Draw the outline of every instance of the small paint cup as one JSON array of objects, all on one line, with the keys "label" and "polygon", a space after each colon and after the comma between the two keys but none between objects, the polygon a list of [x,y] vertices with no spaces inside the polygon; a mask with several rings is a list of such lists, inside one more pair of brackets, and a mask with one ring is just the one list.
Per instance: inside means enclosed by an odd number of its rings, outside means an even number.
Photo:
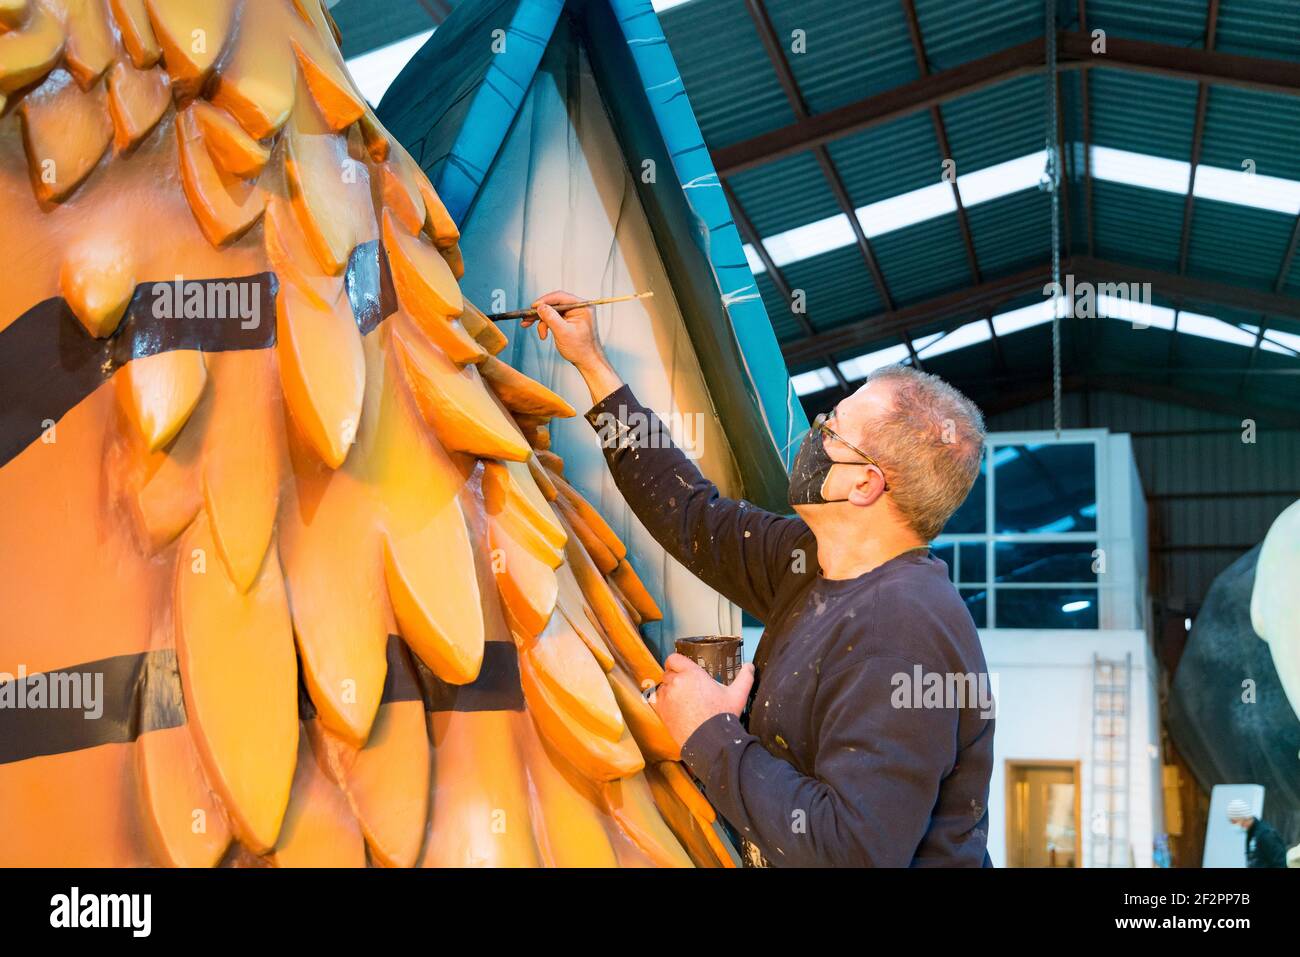
[{"label": "small paint cup", "polygon": [[728,685],[734,680],[741,668],[742,639],[737,636],[697,636],[677,639],[675,645],[677,652],[691,659],[720,683]]}]

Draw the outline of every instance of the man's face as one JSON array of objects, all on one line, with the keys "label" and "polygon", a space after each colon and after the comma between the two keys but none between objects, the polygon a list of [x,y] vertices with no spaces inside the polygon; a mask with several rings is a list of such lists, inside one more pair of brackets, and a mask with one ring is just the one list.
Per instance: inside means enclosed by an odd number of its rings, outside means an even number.
[{"label": "man's face", "polygon": [[1232,824],[1243,830],[1248,830],[1254,821],[1254,817],[1247,817],[1243,818],[1234,818],[1230,819]]},{"label": "man's face", "polygon": [[[876,455],[871,441],[874,430],[871,425],[880,416],[892,410],[894,385],[886,381],[869,381],[852,394],[839,402],[827,424],[831,430],[869,454]],[[829,500],[848,499],[852,490],[867,479],[869,470],[856,467],[837,467],[831,471],[823,487],[823,496]],[[828,434],[822,441],[826,452],[835,462],[860,463],[864,461],[860,454]]]}]

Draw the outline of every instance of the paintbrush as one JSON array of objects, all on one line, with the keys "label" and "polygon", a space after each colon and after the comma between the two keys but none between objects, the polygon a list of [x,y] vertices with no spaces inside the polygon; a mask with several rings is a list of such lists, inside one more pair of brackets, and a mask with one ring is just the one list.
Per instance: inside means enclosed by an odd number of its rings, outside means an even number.
[{"label": "paintbrush", "polygon": [[[648,291],[637,294],[594,299],[552,306],[558,313],[563,314],[573,309],[638,300],[653,297],[655,293]],[[519,310],[490,314],[486,317],[495,322],[538,317],[537,309],[529,308]]]}]

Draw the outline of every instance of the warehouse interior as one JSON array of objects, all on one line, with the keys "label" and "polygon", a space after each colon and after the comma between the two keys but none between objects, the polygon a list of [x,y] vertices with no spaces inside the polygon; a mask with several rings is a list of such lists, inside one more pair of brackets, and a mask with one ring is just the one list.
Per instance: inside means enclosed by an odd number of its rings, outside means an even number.
[{"label": "warehouse interior", "polygon": [[[947,379],[979,403],[991,434],[986,476],[938,541],[1013,703],[998,717],[1001,728],[1037,726],[1005,737],[992,800],[995,864],[1033,866],[1201,866],[1218,785],[1264,784],[1262,812],[1294,845],[1300,842],[1295,715],[1273,744],[1289,754],[1290,791],[1205,756],[1226,745],[1169,717],[1179,671],[1215,582],[1250,557],[1300,487],[1300,7],[1285,0],[654,0],[653,4],[724,191],[797,395],[809,418],[830,408],[882,364],[907,363]],[[373,103],[457,5],[449,0],[341,0],[332,7],[350,69]]]}]

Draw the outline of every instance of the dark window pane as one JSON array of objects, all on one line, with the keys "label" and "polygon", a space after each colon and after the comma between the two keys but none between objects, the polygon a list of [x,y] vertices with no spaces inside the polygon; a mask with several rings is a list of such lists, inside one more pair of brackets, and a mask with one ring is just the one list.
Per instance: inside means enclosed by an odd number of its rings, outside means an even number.
[{"label": "dark window pane", "polygon": [[986,480],[988,459],[987,452],[981,462],[980,471],[972,488],[964,502],[950,518],[944,528],[944,534],[982,533],[986,531],[987,508],[986,503]]},{"label": "dark window pane", "polygon": [[996,628],[1023,628],[1090,629],[1098,627],[1098,591],[1094,589],[1004,589],[996,589],[997,608],[996,615]]},{"label": "dark window pane", "polygon": [[960,547],[960,581],[970,583],[984,583],[987,579],[987,551],[984,543],[962,543]]},{"label": "dark window pane", "polygon": [[959,589],[960,594],[972,616],[976,626],[980,628],[987,627],[987,589]]},{"label": "dark window pane", "polygon": [[995,484],[995,531],[1002,533],[1031,532],[1072,532],[1096,530],[1095,446],[1091,443],[1071,443],[998,447],[994,452]]},{"label": "dark window pane", "polygon": [[1096,542],[1015,543],[999,542],[994,545],[996,582],[1022,583],[1027,582],[1095,582],[1098,576],[1092,569],[1093,560],[1092,555],[1096,548]]},{"label": "dark window pane", "polygon": [[934,557],[940,559],[947,565],[948,576],[950,580],[954,580],[954,569],[955,565],[954,558],[955,545],[951,543],[946,544],[935,544],[931,546],[931,550]]}]

